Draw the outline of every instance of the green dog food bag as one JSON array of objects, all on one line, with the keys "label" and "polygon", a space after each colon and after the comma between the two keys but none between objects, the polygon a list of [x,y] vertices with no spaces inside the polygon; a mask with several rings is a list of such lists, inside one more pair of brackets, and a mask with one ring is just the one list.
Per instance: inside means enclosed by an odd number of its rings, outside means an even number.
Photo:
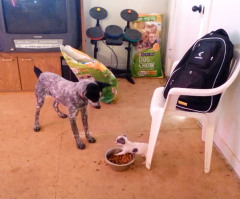
[{"label": "green dog food bag", "polygon": [[101,101],[108,104],[113,102],[117,100],[119,95],[118,90],[118,82],[116,78],[110,70],[100,62],[97,60],[78,50],[67,45],[65,46],[61,46],[60,49],[63,56],[66,62],[78,79],[92,77],[96,80],[100,82],[103,82],[108,83],[112,86],[106,87],[103,90],[102,97]]},{"label": "green dog food bag", "polygon": [[136,29],[141,32],[142,36],[141,40],[136,43],[138,44],[134,47],[132,55],[131,72],[134,77],[163,77],[161,57],[161,48],[160,44],[161,40],[161,32],[162,18],[161,14],[139,14],[138,19],[130,24],[131,28]]}]

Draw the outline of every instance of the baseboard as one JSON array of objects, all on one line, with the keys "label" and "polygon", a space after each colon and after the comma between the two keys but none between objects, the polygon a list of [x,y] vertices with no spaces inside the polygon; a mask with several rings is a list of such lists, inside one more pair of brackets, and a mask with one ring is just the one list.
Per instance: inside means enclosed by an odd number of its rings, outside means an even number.
[{"label": "baseboard", "polygon": [[226,160],[233,169],[235,172],[238,178],[240,178],[240,160],[237,159],[239,158],[237,158],[226,144],[224,141],[220,136],[220,135],[216,133],[214,139],[214,141],[216,145],[220,151],[223,155]]}]

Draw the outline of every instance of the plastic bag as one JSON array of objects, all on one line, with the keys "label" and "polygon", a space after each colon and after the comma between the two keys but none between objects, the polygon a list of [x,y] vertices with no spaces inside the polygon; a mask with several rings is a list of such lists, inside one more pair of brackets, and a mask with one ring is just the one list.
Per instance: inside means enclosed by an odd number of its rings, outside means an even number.
[{"label": "plastic bag", "polygon": [[78,79],[89,77],[93,77],[96,81],[108,83],[112,86],[106,87],[103,90],[102,97],[101,101],[105,103],[112,103],[112,102],[117,100],[118,98],[118,82],[116,78],[113,74],[107,67],[97,60],[78,50],[68,45],[64,46],[60,46],[60,49],[63,56],[66,62]]}]

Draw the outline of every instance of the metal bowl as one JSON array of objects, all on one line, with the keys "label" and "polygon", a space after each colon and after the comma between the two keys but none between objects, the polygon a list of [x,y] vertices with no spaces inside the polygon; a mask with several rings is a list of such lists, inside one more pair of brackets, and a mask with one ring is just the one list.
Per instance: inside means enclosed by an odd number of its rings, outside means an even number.
[{"label": "metal bowl", "polygon": [[115,171],[121,171],[119,172],[127,170],[135,160],[135,154],[133,153],[131,153],[133,157],[133,158],[129,163],[125,164],[117,164],[110,162],[108,158],[110,158],[108,157],[114,154],[116,154],[122,151],[122,149],[118,147],[115,147],[110,149],[106,152],[105,157],[105,159],[109,166]]}]

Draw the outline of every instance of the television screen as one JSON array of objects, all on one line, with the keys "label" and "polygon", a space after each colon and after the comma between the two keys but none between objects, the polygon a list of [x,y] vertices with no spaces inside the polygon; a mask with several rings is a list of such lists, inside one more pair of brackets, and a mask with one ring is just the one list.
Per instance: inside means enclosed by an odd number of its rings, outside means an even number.
[{"label": "television screen", "polygon": [[66,9],[66,5],[65,0],[7,0],[3,0],[3,12],[5,20],[6,32],[13,34],[49,34],[53,33],[58,34],[67,32]]},{"label": "television screen", "polygon": [[75,48],[78,48],[81,44],[81,39],[80,0],[0,0],[0,51],[11,52],[38,52],[59,51],[59,45],[70,45]]}]

